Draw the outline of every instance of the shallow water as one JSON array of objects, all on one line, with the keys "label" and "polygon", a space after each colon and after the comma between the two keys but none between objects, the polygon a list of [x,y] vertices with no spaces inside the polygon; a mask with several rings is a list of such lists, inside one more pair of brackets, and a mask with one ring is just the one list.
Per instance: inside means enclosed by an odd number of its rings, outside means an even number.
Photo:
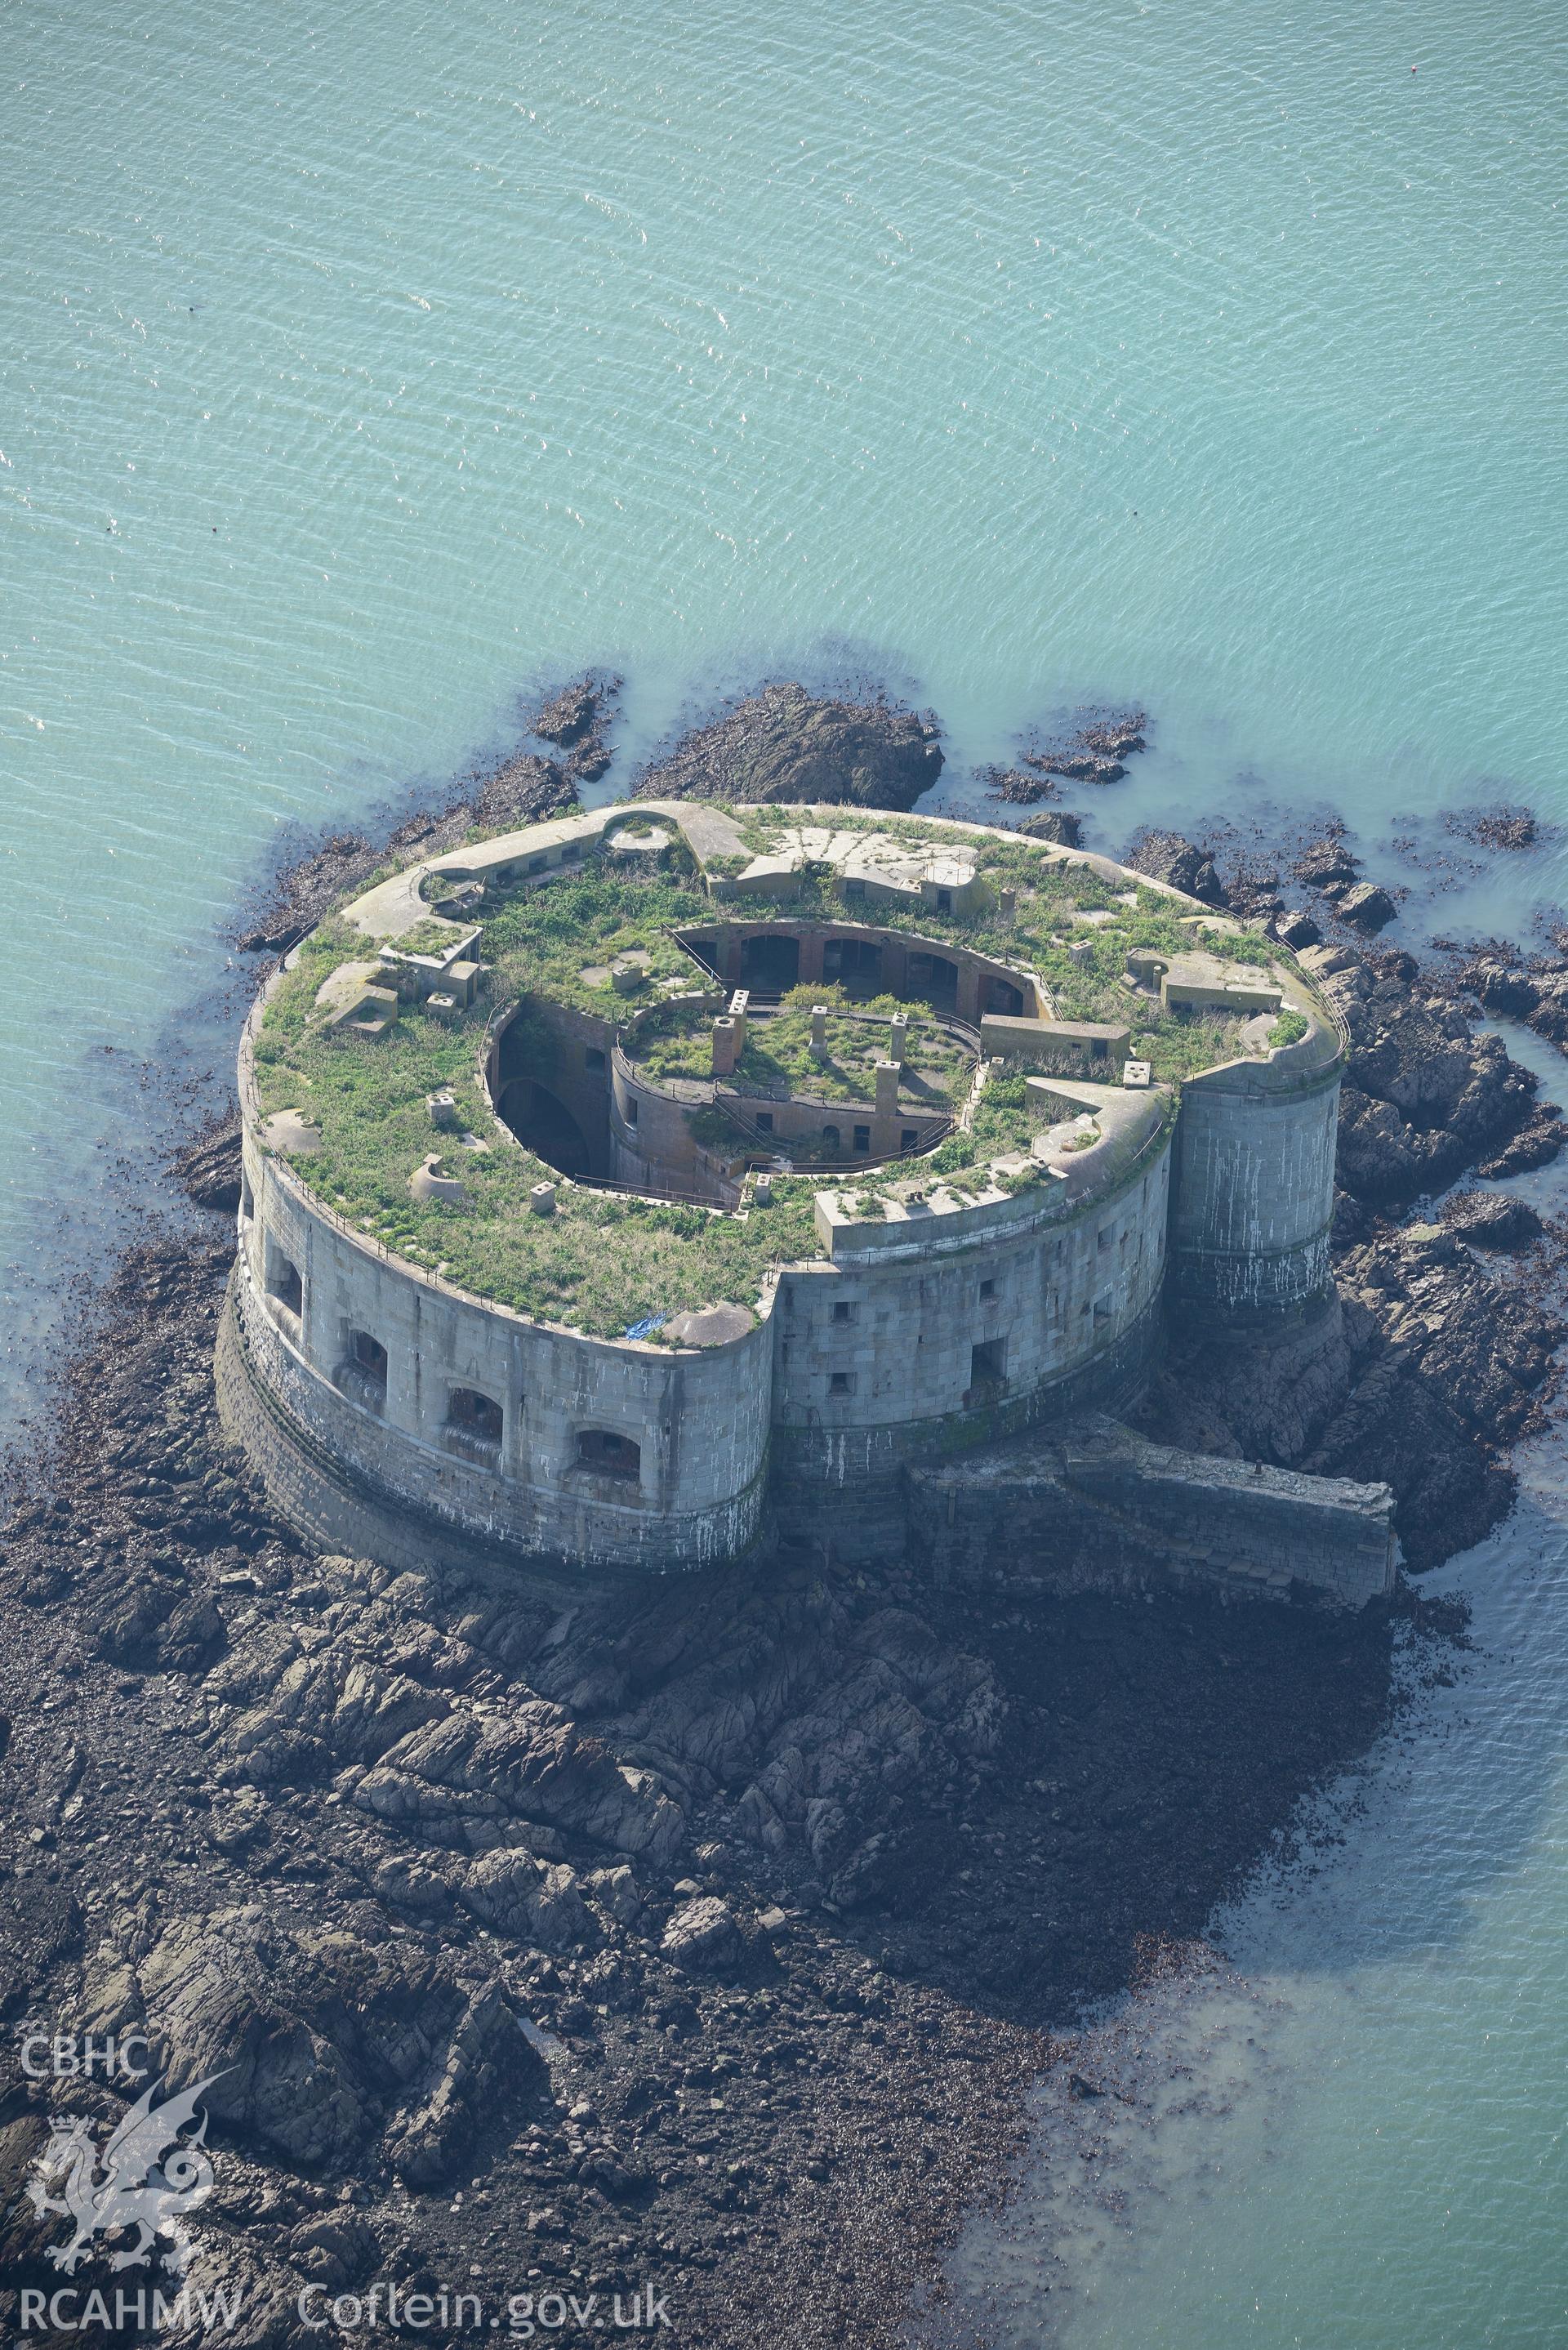
[{"label": "shallow water", "polygon": [[[1443,811],[1500,795],[1568,815],[1552,704],[1568,581],[1557,395],[1568,352],[1562,245],[1563,16],[1541,0],[1477,13],[1450,0],[1214,0],[1214,5],[797,5],[786,12],[584,5],[339,11],[190,0],[67,9],[37,2],[9,12],[0,325],[0,678],[5,791],[0,868],[0,1233],[15,1374],[34,1369],[40,1315],[148,1105],[139,1063],[215,1062],[228,910],[289,825],[344,824],[516,739],[519,696],[593,661],[627,674],[618,777],[684,713],[767,671],[885,681],[940,711],[952,758],[943,798],[1030,722],[1088,699],[1137,698],[1156,714],[1155,745],[1127,785],[1085,801],[1105,846],[1155,812],[1343,809],[1366,841],[1413,840],[1411,923],[1515,930],[1565,896],[1562,841],[1524,864],[1454,855]],[[1412,2277],[1445,2272],[1460,2209],[1489,2322],[1540,2340],[1559,2268],[1549,2185],[1561,2051],[1533,2036],[1562,1994],[1550,1690],[1527,1701],[1488,1663],[1463,1697],[1483,1723],[1413,1773],[1448,1823],[1422,1822],[1432,2006],[1368,1990],[1401,1979],[1366,1952],[1385,1894],[1346,1859],[1343,1929],[1313,1979],[1376,2023],[1376,2066],[1282,2056],[1259,2112],[1287,2114],[1292,2207],[1318,2214],[1319,2234],[1269,2239],[1269,2309],[1314,2307],[1319,2281],[1355,2276],[1356,2341],[1402,2341]],[[1102,2262],[1119,2341],[1210,2342],[1246,2330],[1260,2260],[1220,2219],[1139,2229],[1140,2266]],[[1465,1971],[1492,1925],[1529,1992],[1485,2060],[1514,2101],[1477,2137],[1472,2067],[1434,2077],[1429,2052],[1490,2029],[1488,1979]],[[1527,1515],[1470,1571],[1496,1584],[1510,1638],[1552,1655],[1560,1591]],[[1394,2214],[1401,2238],[1334,2266],[1345,2138],[1365,2151],[1362,2203]],[[1441,1764],[1491,1751],[1504,1866],[1476,1876],[1470,1783]]]}]

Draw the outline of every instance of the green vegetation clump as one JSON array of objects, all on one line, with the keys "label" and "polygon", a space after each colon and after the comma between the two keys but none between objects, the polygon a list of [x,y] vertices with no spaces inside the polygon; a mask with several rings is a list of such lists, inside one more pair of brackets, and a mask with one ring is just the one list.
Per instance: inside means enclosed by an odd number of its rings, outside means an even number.
[{"label": "green vegetation clump", "polygon": [[1309,1033],[1310,1023],[1306,1016],[1295,1010],[1286,1009],[1280,1014],[1270,1028],[1268,1041],[1271,1048],[1277,1048],[1299,1042]]}]

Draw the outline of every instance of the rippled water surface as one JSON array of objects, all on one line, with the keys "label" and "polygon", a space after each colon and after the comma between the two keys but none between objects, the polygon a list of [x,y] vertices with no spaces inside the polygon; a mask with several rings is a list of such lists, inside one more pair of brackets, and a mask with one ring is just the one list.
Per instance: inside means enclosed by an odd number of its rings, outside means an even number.
[{"label": "rippled water surface", "polygon": [[[1500,794],[1568,816],[1554,700],[1567,598],[1560,402],[1568,349],[1563,244],[1564,17],[1544,0],[1027,5],[553,6],[75,5],[16,0],[5,15],[5,272],[0,275],[0,694],[5,754],[0,873],[0,1251],[18,1332],[140,1110],[140,1058],[219,1033],[192,1004],[223,982],[226,913],[285,825],[339,824],[515,739],[519,696],[591,660],[627,675],[619,774],[684,712],[767,671],[884,679],[942,714],[952,789],[1030,720],[1087,698],[1137,697],[1155,713],[1156,748],[1092,813],[1107,846],[1151,812],[1338,805],[1370,845]],[[1103,2265],[1118,2343],[1568,2341],[1554,2299],[1564,1897],[1553,1795],[1560,1675],[1517,1684],[1499,1666],[1477,1678],[1421,1790],[1400,1878],[1345,1862],[1312,1979],[1313,2042],[1269,2099],[1274,2235],[1232,2234],[1226,2193],[1139,2236],[1141,2266]],[[1543,1501],[1480,1562],[1509,1641],[1542,1659],[1568,1646],[1552,1505]],[[1418,920],[1519,928],[1563,889],[1557,847],[1521,868],[1453,873]],[[1366,1955],[1392,1880],[1410,1894],[1398,1961]],[[1463,2223],[1469,2298],[1433,2304]]]}]

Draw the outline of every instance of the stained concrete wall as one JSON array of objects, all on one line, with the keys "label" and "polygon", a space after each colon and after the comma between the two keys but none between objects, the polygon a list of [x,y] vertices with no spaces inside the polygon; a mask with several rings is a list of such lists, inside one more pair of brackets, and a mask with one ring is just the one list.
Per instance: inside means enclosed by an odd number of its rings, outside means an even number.
[{"label": "stained concrete wall", "polygon": [[[1159,1344],[1170,1149],[1162,1133],[1119,1191],[1085,1202],[1064,1219],[1038,1189],[1016,1196],[1005,1211],[1013,1221],[945,1245],[940,1232],[893,1261],[836,1262],[782,1273],[774,1310],[774,1501],[785,1532],[828,1541],[839,1558],[873,1558],[896,1553],[903,1539],[901,1472],[906,1465],[981,1446],[1095,1401],[1125,1399],[1144,1382]],[[974,1350],[1001,1343],[1002,1378],[976,1378]]]},{"label": "stained concrete wall", "polygon": [[[485,1539],[518,1550],[564,1551],[587,1564],[679,1567],[737,1555],[754,1538],[762,1510],[771,1401],[772,1334],[765,1322],[724,1347],[684,1351],[585,1338],[466,1296],[379,1249],[321,1210],[285,1168],[248,1139],[244,1156],[254,1213],[244,1217],[234,1303],[253,1366],[286,1409],[358,1476],[400,1503],[468,1523]],[[452,1389],[474,1388],[502,1407],[504,1430],[493,1467],[480,1466],[452,1449]],[[578,1436],[587,1430],[619,1435],[640,1447],[639,1474],[634,1483],[578,1466]],[[356,1330],[369,1334],[387,1353],[387,1388],[379,1410],[369,1407],[348,1364]],[[284,1258],[298,1271],[304,1314],[297,1319],[266,1294],[268,1266]]]},{"label": "stained concrete wall", "polygon": [[1283,1052],[1266,1063],[1238,1062],[1186,1081],[1178,1126],[1169,1243],[1173,1305],[1185,1323],[1247,1334],[1285,1327],[1311,1311],[1327,1292],[1339,1088],[1343,1065],[1335,1038],[1320,1034],[1314,1059],[1291,1061]]},{"label": "stained concrete wall", "polygon": [[944,1251],[940,1226],[923,1247],[893,1263],[848,1260],[783,1273],[774,1308],[774,1418],[784,1429],[819,1430],[837,1439],[895,1422],[923,1423],[992,1409],[999,1398],[975,1389],[973,1348],[1001,1344],[1005,1393],[1017,1397],[1062,1379],[1106,1349],[1156,1305],[1163,1281],[1168,1143],[1149,1152],[1137,1175],[1120,1192],[1086,1202],[1069,1217],[1052,1219],[1036,1210],[1040,1189],[1015,1195],[1013,1227],[997,1225],[979,1243]]},{"label": "stained concrete wall", "polygon": [[1037,1594],[1191,1583],[1253,1597],[1308,1596],[1355,1609],[1392,1591],[1397,1559],[1391,1489],[1201,1456],[1147,1442],[1116,1422],[1098,1416],[977,1461],[912,1468],[907,1480],[909,1556],[936,1582]]}]

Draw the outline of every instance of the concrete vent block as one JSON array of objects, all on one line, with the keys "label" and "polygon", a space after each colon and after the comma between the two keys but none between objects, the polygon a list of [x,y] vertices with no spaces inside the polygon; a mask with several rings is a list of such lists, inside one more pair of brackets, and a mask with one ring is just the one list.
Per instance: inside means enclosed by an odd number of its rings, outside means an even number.
[{"label": "concrete vent block", "polygon": [[448,1090],[427,1096],[427,1106],[432,1126],[441,1131],[457,1131],[458,1113],[454,1096]]},{"label": "concrete vent block", "polygon": [[1122,1083],[1125,1089],[1147,1089],[1151,1084],[1151,1064],[1147,1060],[1128,1058],[1123,1065]]},{"label": "concrete vent block", "polygon": [[810,1014],[810,1051],[813,1057],[819,1061],[826,1061],[828,1056],[827,1028],[827,1007],[821,1005],[813,1005]]},{"label": "concrete vent block", "polygon": [[556,1185],[547,1181],[541,1181],[530,1187],[529,1204],[531,1211],[537,1215],[547,1217],[555,1214],[556,1199]]}]

